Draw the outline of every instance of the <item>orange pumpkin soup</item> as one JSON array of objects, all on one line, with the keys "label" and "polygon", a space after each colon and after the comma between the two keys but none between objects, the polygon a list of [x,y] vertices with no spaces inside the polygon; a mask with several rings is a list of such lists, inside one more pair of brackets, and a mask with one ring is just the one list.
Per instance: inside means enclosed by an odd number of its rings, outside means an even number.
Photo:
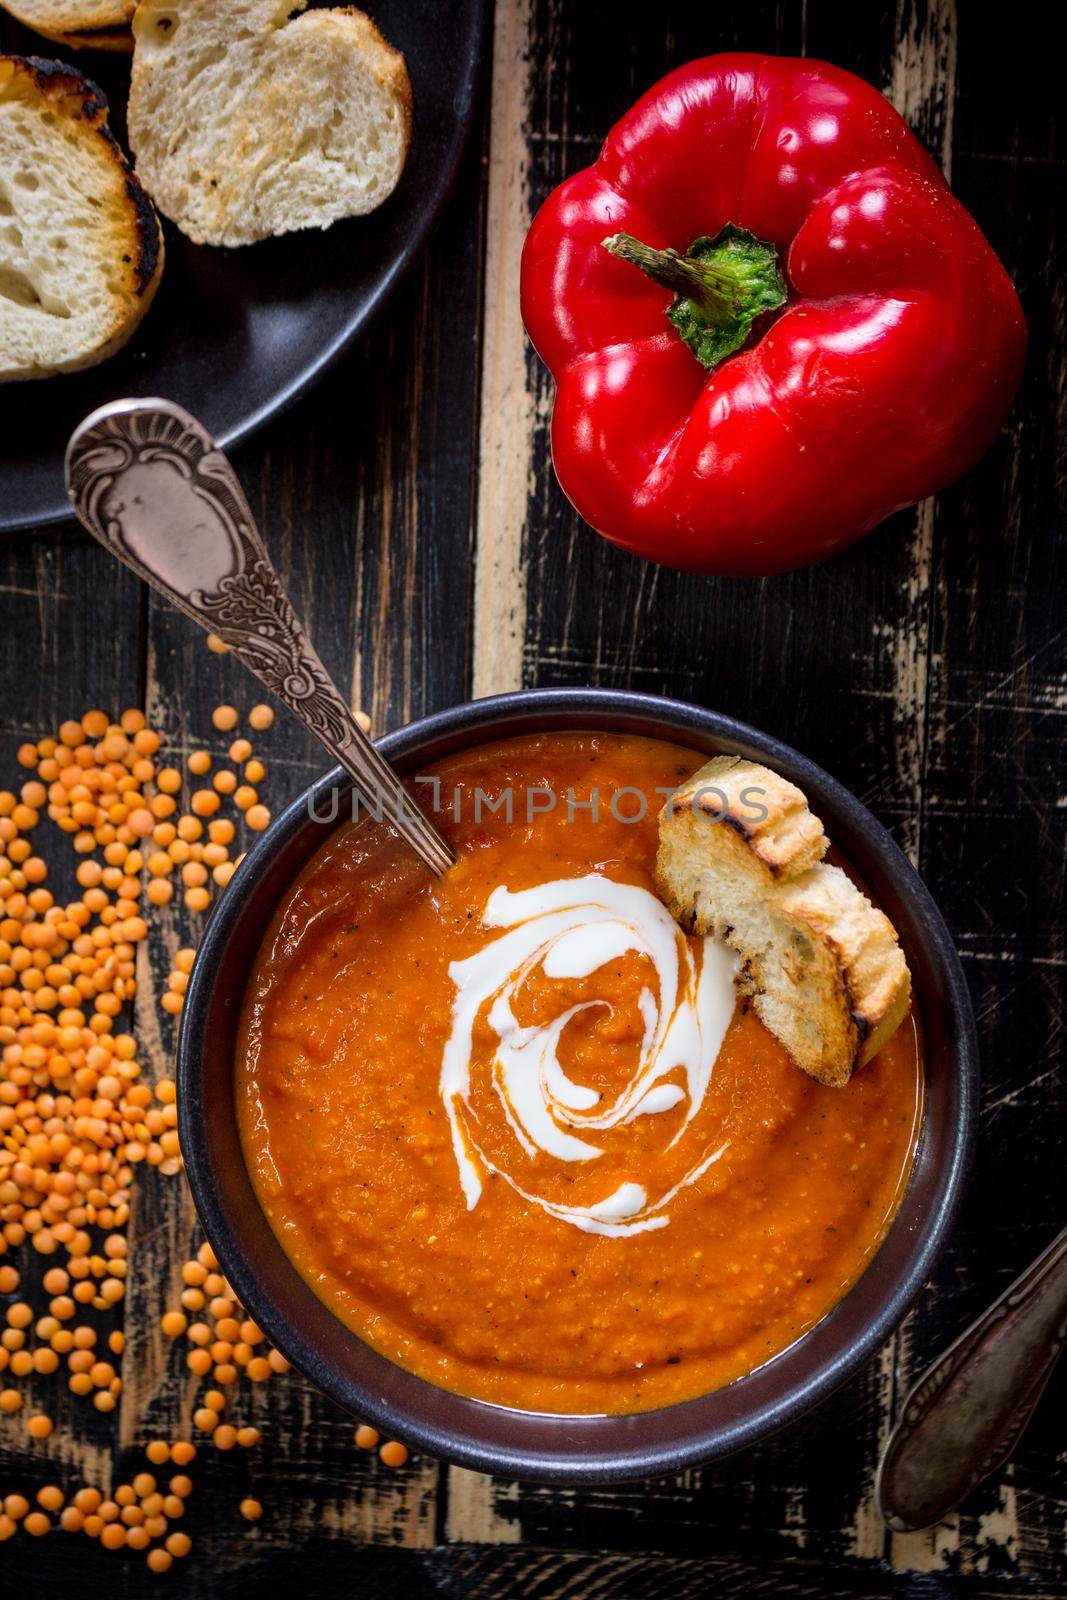
[{"label": "orange pumpkin soup", "polygon": [[910,1167],[922,1105],[921,1047],[913,1018],[845,1088],[829,1089],[801,1074],[752,1012],[734,1001],[732,956],[717,944],[681,934],[652,892],[657,810],[705,758],[664,742],[612,734],[556,733],[491,743],[436,764],[438,821],[458,855],[455,869],[433,882],[386,827],[367,819],[337,829],[287,896],[265,938],[246,994],[236,1072],[239,1125],[259,1201],[296,1268],[338,1317],[387,1357],[447,1389],[525,1411],[626,1412],[682,1401],[732,1381],[782,1351],[827,1313],[865,1269],[891,1221]]}]

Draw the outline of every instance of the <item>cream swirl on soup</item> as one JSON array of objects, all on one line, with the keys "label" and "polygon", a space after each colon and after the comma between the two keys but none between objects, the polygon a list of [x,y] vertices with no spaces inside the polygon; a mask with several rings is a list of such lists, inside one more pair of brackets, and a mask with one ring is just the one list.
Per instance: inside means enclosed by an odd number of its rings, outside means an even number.
[{"label": "cream swirl on soup", "polygon": [[[643,1117],[665,1117],[665,1142],[676,1147],[701,1109],[718,1053],[734,1012],[736,957],[717,941],[686,939],[654,893],[594,872],[577,878],[555,880],[516,892],[498,886],[489,896],[481,918],[487,927],[507,929],[448,970],[455,989],[451,1030],[440,1065],[440,1094],[448,1115],[459,1178],[470,1211],[478,1204],[487,1174],[496,1173],[547,1213],[586,1232],[621,1237],[666,1226],[669,1203],[725,1153],[726,1143],[692,1153],[673,1184],[651,1195],[638,1169],[587,1205],[567,1203],[522,1183],[479,1134],[494,1109],[526,1158],[561,1163],[595,1163],[605,1157],[607,1141]],[[643,1028],[627,1083],[610,1095],[578,1080],[560,1062],[560,1047],[566,1030],[582,1013],[613,1011],[612,1001],[592,996],[566,1006],[546,1020],[522,1023],[516,1014],[517,997],[531,979],[585,981],[631,952],[649,968],[636,999]],[[492,1043],[481,1092],[496,1104],[477,1104],[472,1077],[476,1024],[484,1017]]]}]

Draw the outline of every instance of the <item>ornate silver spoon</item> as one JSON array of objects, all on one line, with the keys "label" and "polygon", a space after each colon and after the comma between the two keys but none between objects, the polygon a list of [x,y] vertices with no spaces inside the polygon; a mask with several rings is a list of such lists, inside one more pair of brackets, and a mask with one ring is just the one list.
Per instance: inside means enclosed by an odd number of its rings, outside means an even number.
[{"label": "ornate silver spoon", "polygon": [[199,422],[177,405],[158,399],[116,401],[92,413],[73,433],[65,457],[68,490],[76,516],[105,547],[196,622],[219,636],[234,653],[305,725],[352,778],[358,797],[371,811],[392,823],[432,871],[441,875],[455,862],[452,852],[359,725],[301,628],[268,556],[232,466]]},{"label": "ornate silver spoon", "polygon": [[876,1489],[879,1510],[890,1529],[906,1532],[934,1525],[1011,1455],[1067,1341],[1067,1230],[933,1363],[908,1396],[881,1462]]}]

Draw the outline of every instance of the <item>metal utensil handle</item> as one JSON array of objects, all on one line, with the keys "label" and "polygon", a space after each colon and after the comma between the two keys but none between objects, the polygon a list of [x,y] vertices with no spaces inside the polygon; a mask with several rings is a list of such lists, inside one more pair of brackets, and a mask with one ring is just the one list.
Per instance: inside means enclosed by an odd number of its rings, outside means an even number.
[{"label": "metal utensil handle", "polygon": [[96,538],[143,579],[161,591],[189,617],[217,635],[308,728],[351,776],[360,800],[375,814],[387,816],[435,873],[443,873],[455,862],[452,852],[357,723],[306,636],[279,581],[232,466],[200,423],[180,407],[161,399],[121,400],[94,411],[73,433],[65,456],[68,490],[76,515]]},{"label": "metal utensil handle", "polygon": [[876,1489],[879,1510],[891,1530],[909,1531],[934,1525],[1012,1454],[1067,1340],[1067,1230],[933,1363],[908,1396],[881,1463]]}]

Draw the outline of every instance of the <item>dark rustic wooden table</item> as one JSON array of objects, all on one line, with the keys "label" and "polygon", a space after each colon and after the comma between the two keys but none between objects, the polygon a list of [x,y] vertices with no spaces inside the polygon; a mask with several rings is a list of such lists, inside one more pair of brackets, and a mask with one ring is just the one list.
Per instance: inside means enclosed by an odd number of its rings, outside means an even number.
[{"label": "dark rustic wooden table", "polygon": [[[195,1552],[162,1582],[181,1595],[446,1596],[884,1595],[1064,1596],[1064,1377],[1054,1381],[1012,1464],[932,1533],[889,1537],[873,1506],[874,1465],[904,1391],[923,1364],[1015,1275],[1064,1222],[1063,900],[1067,837],[1064,498],[1067,219],[1055,60],[1037,7],[992,24],[981,7],[944,0],[743,0],[630,7],[601,0],[498,0],[482,117],[457,193],[433,246],[382,326],[314,394],[236,457],[269,544],[329,667],[381,730],[470,696],[523,685],[621,684],[690,698],[754,723],[799,747],[854,789],[918,862],[955,935],[975,998],[983,1055],[981,1134],[963,1219],[917,1309],[867,1370],[816,1413],[759,1449],[681,1479],[581,1492],[521,1487],[421,1460],[394,1474],[354,1448],[351,1424],[294,1375],[246,1403],[265,1444],[238,1459],[204,1451],[188,1522]],[[965,480],[822,567],[763,582],[718,582],[657,570],[611,550],[583,527],[556,487],[548,456],[549,381],[523,338],[517,296],[519,249],[532,209],[563,176],[591,159],[612,121],[664,70],[694,55],[732,46],[829,57],[882,87],[943,164],[1015,278],[1029,317],[1031,352],[1023,390],[993,450]],[[218,743],[209,709],[254,698],[242,674],[70,525],[0,541],[0,786],[16,780],[15,746],[89,707],[144,703],[177,752]],[[12,1425],[0,1428],[0,1486],[127,1473],[154,1432],[187,1428],[191,1381],[157,1324],[195,1227],[184,1181],[146,1176],[136,1191],[122,1409],[103,1420],[58,1385],[47,1401],[62,1426],[31,1454]],[[141,1595],[156,1590],[141,1561],[59,1533],[0,1545],[0,1593]],[[137,1022],[157,1071],[167,1071],[172,1048],[153,995],[172,950],[193,931],[175,914],[141,984]],[[322,766],[318,754],[288,721],[273,731],[270,800],[292,796]],[[237,1501],[253,1491],[267,1509],[254,1531],[237,1518]]]}]

